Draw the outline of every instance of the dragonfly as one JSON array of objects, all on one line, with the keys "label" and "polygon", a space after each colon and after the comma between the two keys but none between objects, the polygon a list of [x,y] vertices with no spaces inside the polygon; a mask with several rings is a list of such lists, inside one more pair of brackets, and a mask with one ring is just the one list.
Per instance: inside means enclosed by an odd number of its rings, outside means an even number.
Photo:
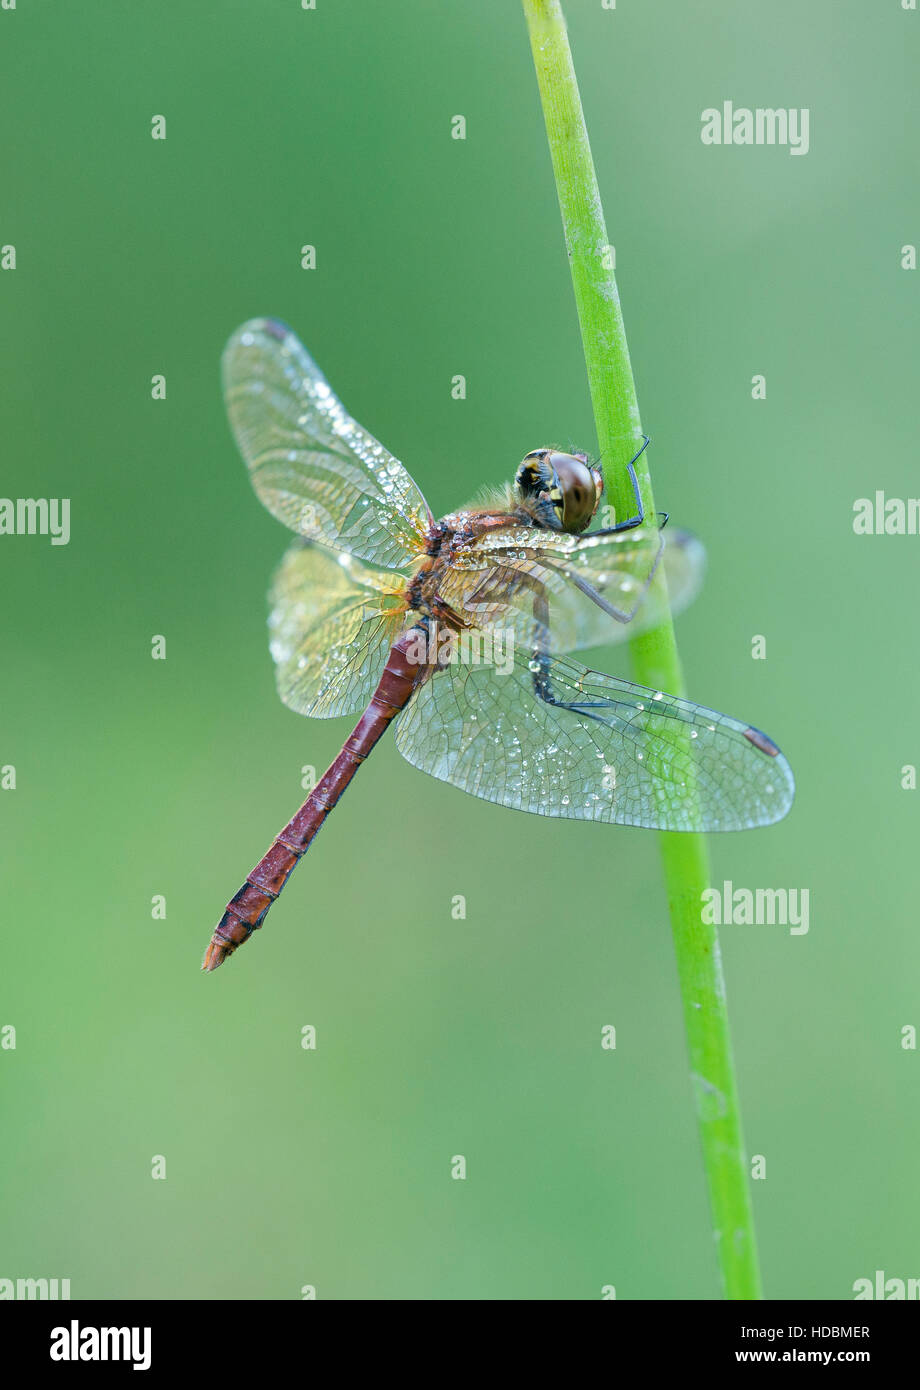
[{"label": "dragonfly", "polygon": [[256,931],[359,768],[392,724],[399,753],[414,766],[482,800],[546,816],[680,832],[729,831],[769,825],[787,815],[795,795],[792,770],[776,744],[756,727],[672,695],[586,668],[572,653],[634,635],[689,603],[699,589],[705,553],[694,535],[645,516],[633,458],[628,465],[636,515],[594,529],[604,485],[602,469],[585,454],[547,447],[526,454],[509,486],[438,520],[404,466],[349,415],[296,335],[276,319],[254,319],[234,332],[221,359],[224,395],[232,429],[258,498],[296,537],[280,564],[270,595],[270,646],[280,698],[292,710],[311,717],[361,716],[337,757],[228,903],[207,947],[201,969],[213,972]]}]

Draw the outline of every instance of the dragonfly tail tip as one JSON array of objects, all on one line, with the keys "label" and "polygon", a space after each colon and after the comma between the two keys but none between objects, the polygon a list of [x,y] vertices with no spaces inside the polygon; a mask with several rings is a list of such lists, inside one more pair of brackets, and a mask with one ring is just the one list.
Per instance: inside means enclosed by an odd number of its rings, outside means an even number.
[{"label": "dragonfly tail tip", "polygon": [[201,971],[209,973],[217,969],[224,961],[229,953],[221,946],[211,942],[206,951],[201,966]]}]

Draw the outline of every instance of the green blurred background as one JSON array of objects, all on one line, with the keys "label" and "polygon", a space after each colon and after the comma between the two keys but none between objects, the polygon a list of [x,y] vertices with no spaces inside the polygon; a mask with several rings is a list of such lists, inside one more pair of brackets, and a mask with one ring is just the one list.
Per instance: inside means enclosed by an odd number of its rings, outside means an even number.
[{"label": "green blurred background", "polygon": [[[3,166],[0,244],[16,244],[17,269],[0,273],[2,494],[73,498],[70,545],[24,536],[0,540],[3,640],[1,763],[16,765],[17,789],[0,793],[3,875],[0,1024],[16,1026],[17,1049],[0,1051],[4,1161],[0,1277],[70,1277],[73,1297],[119,1298],[318,1298],[573,1299],[719,1296],[670,936],[654,834],[518,816],[425,778],[381,744],[260,934],[223,971],[205,978],[198,963],[223,904],[301,800],[301,767],[331,762],[354,721],[301,721],[277,701],[265,630],[267,582],[289,539],[254,497],[224,421],[217,366],[226,336],[250,315],[277,314],[296,328],[351,411],[404,460],[439,515],[510,475],[524,451],[546,442],[596,447],[578,332],[525,23],[517,3],[252,3],[70,6],[23,1],[0,15]],[[785,824],[711,841],[714,882],[810,889],[810,933],[730,925],[721,936],[748,1148],[768,1165],[753,1191],[767,1296],[846,1299],[860,1276],[920,1276],[918,1054],[901,1048],[900,1028],[918,1024],[917,793],[900,789],[901,766],[920,762],[915,631],[919,539],[853,535],[854,498],[916,493],[917,274],[900,269],[900,247],[920,239],[916,162],[918,16],[896,3],[634,3],[570,2],[569,26],[617,267],[659,504],[707,542],[708,584],[678,630],[691,695],[767,729],[793,761],[799,799]],[[702,146],[700,112],[727,99],[746,106],[810,108],[811,152]],[[623,649],[598,653],[595,664],[624,672]],[[467,401],[450,399],[454,373],[468,377]],[[452,115],[467,117],[467,141],[450,139]],[[300,269],[302,244],[317,246],[317,269]],[[152,635],[167,636],[167,660],[150,659]],[[766,374],[767,400],[751,400],[753,374]],[[599,1047],[605,1023],[617,1026],[616,1052]],[[467,921],[451,920],[455,893],[467,895]],[[449,1177],[456,1153],[469,1162],[466,1182]],[[150,139],[155,114],[167,116],[166,142]],[[150,399],[156,373],[167,376],[167,400]],[[151,920],[153,895],[166,895],[167,919]],[[305,1024],[317,1027],[317,1051],[300,1047]]]}]

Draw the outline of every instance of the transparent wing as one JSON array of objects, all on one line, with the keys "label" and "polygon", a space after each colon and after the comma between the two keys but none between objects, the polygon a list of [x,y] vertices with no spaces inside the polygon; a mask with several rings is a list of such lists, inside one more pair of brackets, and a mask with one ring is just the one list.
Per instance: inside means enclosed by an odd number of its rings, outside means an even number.
[{"label": "transparent wing", "polygon": [[285,525],[306,538],[349,552],[373,565],[399,569],[424,550],[424,536],[431,519],[425,499],[403,466],[348,414],[303,346],[290,330],[275,320],[257,319],[245,324],[229,339],[222,362],[225,401],[233,430],[259,499]]},{"label": "transparent wing", "polygon": [[[794,782],[788,762],[766,736],[736,720],[694,704],[587,669],[569,658],[546,658],[542,664],[518,651],[504,673],[501,657],[488,663],[457,660],[433,674],[397,721],[396,740],[401,753],[413,765],[476,796],[510,807],[545,815],[679,831],[727,831],[766,825],[783,818],[793,802]],[[540,698],[537,683],[556,704]]]},{"label": "transparent wing", "polygon": [[[704,578],[706,558],[703,543],[690,532],[669,526],[665,531],[651,532],[649,545],[610,552],[601,537],[594,543],[586,536],[571,558],[565,589],[558,591],[549,617],[558,630],[556,651],[571,651],[590,646],[620,643],[659,624],[669,610],[672,615],[680,614],[698,596]],[[645,570],[654,543],[652,536],[658,537],[659,552],[650,573]],[[598,595],[616,610],[614,615],[596,602]]]},{"label": "transparent wing", "polygon": [[335,554],[307,542],[295,541],[286,553],[274,579],[270,599],[270,650],[275,663],[277,688],[283,702],[298,713],[316,717],[331,717],[363,711],[377,686],[391,646],[404,621],[405,603],[400,594],[401,582],[391,573],[376,571],[343,552]]},{"label": "transparent wing", "polygon": [[680,529],[639,528],[614,535],[578,536],[525,528],[500,528],[481,537],[464,552],[441,586],[441,596],[457,611],[480,626],[514,631],[520,640],[528,643],[535,621],[544,625],[540,644],[557,653],[626,640],[659,622],[669,606],[673,613],[685,608],[699,591],[705,567],[705,552],[699,539]]}]

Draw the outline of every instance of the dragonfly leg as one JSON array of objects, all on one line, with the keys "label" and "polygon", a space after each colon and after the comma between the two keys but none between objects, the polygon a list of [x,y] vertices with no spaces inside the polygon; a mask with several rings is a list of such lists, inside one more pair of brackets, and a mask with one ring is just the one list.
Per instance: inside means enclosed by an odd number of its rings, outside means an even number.
[{"label": "dragonfly leg", "polygon": [[[644,443],[627,465],[627,470],[632,484],[637,512],[635,516],[617,523],[613,526],[590,532],[591,535],[606,535],[620,533],[643,524],[645,517],[644,509],[635,471],[635,463],[650,443],[649,437],[642,435]],[[659,529],[663,529],[669,518],[669,513],[658,513],[658,523]]]},{"label": "dragonfly leg", "polygon": [[601,715],[591,713],[596,709],[611,709],[611,701],[564,701],[557,698],[553,692],[549,669],[550,659],[546,651],[534,651],[533,662],[537,668],[533,674],[533,684],[535,693],[543,702],[556,708],[567,710],[601,722],[607,722]]},{"label": "dragonfly leg", "polygon": [[538,580],[531,580],[534,591],[534,615],[538,644],[532,654],[531,665],[534,691],[538,698],[551,706],[572,711],[603,722],[601,716],[590,713],[592,709],[609,708],[609,702],[567,702],[557,699],[553,692],[550,674],[550,657],[544,642],[549,631],[549,607],[545,588]]}]

